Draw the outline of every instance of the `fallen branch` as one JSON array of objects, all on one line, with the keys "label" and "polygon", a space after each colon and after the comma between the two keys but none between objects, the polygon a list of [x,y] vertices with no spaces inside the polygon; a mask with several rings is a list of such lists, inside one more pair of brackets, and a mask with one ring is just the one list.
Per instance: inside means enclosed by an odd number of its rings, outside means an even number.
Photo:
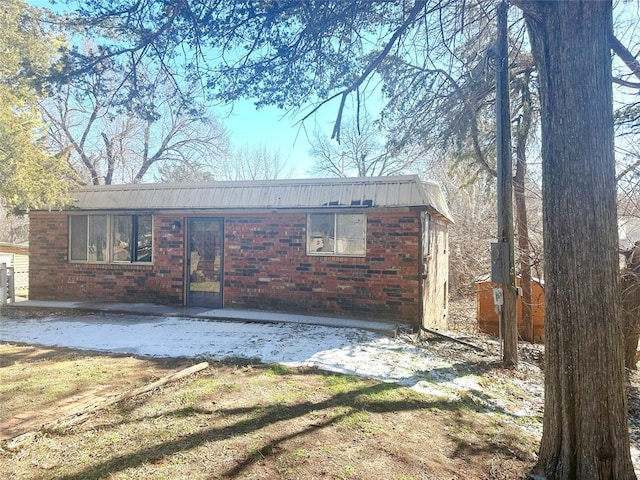
[{"label": "fallen branch", "polygon": [[209,366],[208,362],[203,362],[173,373],[168,375],[156,381],[141,387],[99,401],[80,410],[67,415],[61,418],[42,424],[39,429],[27,432],[11,439],[6,444],[6,448],[10,450],[15,450],[34,439],[40,433],[44,431],[49,431],[61,428],[66,428],[83,422],[88,419],[88,415],[102,409],[127,399],[135,397],[154,390],[168,383],[174,382],[199,371],[203,370]]},{"label": "fallen branch", "polygon": [[421,330],[430,334],[441,337],[446,339],[460,344],[483,353],[486,353],[486,349],[470,343],[464,341],[448,335],[423,327]]}]

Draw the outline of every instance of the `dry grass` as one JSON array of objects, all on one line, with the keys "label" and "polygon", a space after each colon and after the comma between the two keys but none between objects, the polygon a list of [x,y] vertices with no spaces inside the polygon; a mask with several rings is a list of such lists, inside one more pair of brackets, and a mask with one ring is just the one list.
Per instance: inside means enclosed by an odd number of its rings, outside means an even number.
[{"label": "dry grass", "polygon": [[[514,426],[486,413],[466,397],[454,401],[421,395],[405,388],[354,377],[330,374],[311,369],[291,369],[276,365],[216,363],[204,371],[140,397],[125,401],[89,416],[85,423],[66,429],[46,431],[17,451],[1,450],[0,469],[6,479],[219,479],[230,478],[263,479],[521,479],[532,465],[537,442]],[[0,400],[2,404],[2,421],[26,412],[42,411],[59,416],[60,406],[84,392],[124,391],[190,364],[184,360],[157,360],[0,344]]]},{"label": "dry grass", "polygon": [[476,314],[477,314],[477,306],[475,296],[471,296],[467,297],[461,297],[453,299],[449,302],[448,322],[448,328],[453,331],[465,334],[476,334],[479,332]]}]

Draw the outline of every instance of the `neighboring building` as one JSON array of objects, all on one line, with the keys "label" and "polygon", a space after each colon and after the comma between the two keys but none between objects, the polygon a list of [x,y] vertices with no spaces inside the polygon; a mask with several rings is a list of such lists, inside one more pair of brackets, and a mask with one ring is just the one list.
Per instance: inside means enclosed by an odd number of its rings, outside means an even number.
[{"label": "neighboring building", "polygon": [[227,182],[192,184],[152,184],[91,186],[74,193],[75,204],[63,212],[30,211],[30,299],[121,302],[141,302],[219,308],[257,309],[408,322],[416,326],[435,328],[446,327],[448,261],[447,230],[451,217],[439,185],[423,182],[416,176],[393,177]]},{"label": "neighboring building", "polygon": [[0,242],[0,263],[13,268],[14,283],[14,292],[17,297],[27,297],[29,290],[29,248],[28,244],[19,244]]},{"label": "neighboring building", "polygon": [[[532,278],[531,289],[531,310],[532,320],[531,329],[527,331],[522,320],[522,308],[523,296],[518,296],[516,300],[516,315],[519,339],[534,343],[544,343],[544,329],[545,307],[544,285],[541,279]],[[477,298],[476,302],[477,312],[477,319],[479,331],[496,337],[500,336],[499,316],[495,309],[493,290],[500,286],[491,282],[488,278],[477,282]],[[516,285],[520,287],[520,277],[516,277]]]}]

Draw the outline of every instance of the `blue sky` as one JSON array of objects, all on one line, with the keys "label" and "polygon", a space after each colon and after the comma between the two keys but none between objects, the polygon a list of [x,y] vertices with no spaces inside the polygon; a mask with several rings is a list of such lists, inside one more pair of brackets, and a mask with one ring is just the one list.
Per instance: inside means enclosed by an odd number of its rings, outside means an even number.
[{"label": "blue sky", "polygon": [[[325,104],[302,124],[301,119],[312,109],[311,105],[301,105],[298,112],[292,113],[270,106],[255,109],[255,100],[245,99],[226,106],[212,106],[211,111],[226,128],[233,149],[249,149],[266,147],[270,152],[278,152],[282,160],[286,162],[293,178],[307,178],[311,176],[309,172],[313,164],[310,141],[317,130],[328,137],[330,137],[339,107],[340,99],[335,99]],[[382,106],[379,89],[374,86],[368,94],[360,97],[367,97],[364,111],[368,110],[372,118],[376,118]],[[65,3],[58,2],[52,5],[51,0],[23,0],[27,3],[40,8],[63,12],[77,7],[73,2]],[[353,99],[349,99],[345,104],[344,119],[353,115]]]},{"label": "blue sky", "polygon": [[264,107],[257,110],[251,100],[242,100],[234,103],[233,107],[219,107],[216,111],[221,121],[227,129],[233,146],[247,148],[266,146],[272,151],[279,151],[281,157],[295,169],[293,176],[297,178],[310,177],[308,171],[313,162],[310,152],[311,146],[306,136],[312,136],[317,124],[327,135],[331,135],[332,121],[335,117],[337,110],[332,104],[326,105],[316,117],[306,120],[303,127],[298,121],[303,115],[294,116],[275,107]]},{"label": "blue sky", "polygon": [[[331,136],[339,108],[340,99],[337,98],[325,104],[302,124],[301,119],[312,109],[310,105],[302,106],[299,112],[293,114],[275,107],[264,107],[256,109],[252,100],[237,101],[231,106],[218,108],[219,118],[228,130],[234,146],[258,147],[265,145],[272,150],[279,151],[283,159],[287,160],[295,169],[293,178],[307,178],[311,175],[308,172],[313,162],[310,152],[311,146],[308,139],[313,139],[314,132],[319,131],[327,137]],[[376,118],[383,107],[383,99],[378,88],[374,87],[371,92],[360,98],[365,102],[361,113]],[[345,104],[343,116],[346,120],[355,113],[354,99],[350,98]]]},{"label": "blue sky", "polygon": [[[283,159],[293,168],[293,178],[303,178],[311,176],[308,172],[313,162],[310,152],[311,146],[308,139],[318,127],[330,136],[338,107],[339,102],[335,101],[323,106],[313,117],[306,120],[303,127],[299,121],[304,114],[293,115],[275,107],[264,107],[256,109],[253,100],[249,99],[235,102],[232,106],[212,107],[213,112],[227,129],[233,148],[251,149],[265,146],[271,151],[278,151]],[[63,11],[67,9],[66,5],[59,3],[52,5],[49,0],[24,0],[29,4],[42,8]]]}]

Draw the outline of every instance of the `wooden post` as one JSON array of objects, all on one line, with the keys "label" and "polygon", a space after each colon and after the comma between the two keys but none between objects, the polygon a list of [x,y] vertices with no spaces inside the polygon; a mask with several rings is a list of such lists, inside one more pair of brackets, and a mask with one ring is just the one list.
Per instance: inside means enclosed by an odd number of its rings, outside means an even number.
[{"label": "wooden post", "polygon": [[513,183],[511,143],[508,59],[507,32],[507,18],[508,2],[504,0],[498,4],[497,17],[498,41],[497,77],[496,83],[497,165],[498,229],[498,241],[507,243],[508,261],[508,272],[504,272],[502,287],[504,299],[500,318],[502,338],[502,357],[504,365],[513,366],[517,365],[518,359],[517,343],[518,337],[516,310],[516,297],[514,257],[513,195],[512,197]]},{"label": "wooden post", "polygon": [[8,268],[6,263],[0,263],[0,305],[7,305],[8,299]]},{"label": "wooden post", "polygon": [[8,291],[8,301],[11,303],[15,303],[15,267],[8,267],[7,271],[8,273],[8,281],[7,285]]}]

